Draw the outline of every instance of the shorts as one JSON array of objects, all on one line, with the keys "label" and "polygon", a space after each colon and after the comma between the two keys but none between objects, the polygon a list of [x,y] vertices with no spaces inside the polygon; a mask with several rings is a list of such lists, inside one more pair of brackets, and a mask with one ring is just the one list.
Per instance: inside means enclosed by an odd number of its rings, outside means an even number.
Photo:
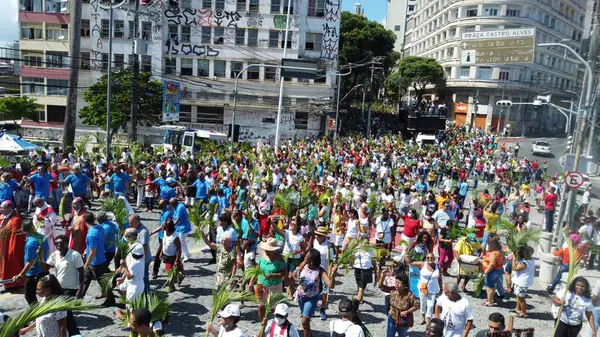
[{"label": "shorts", "polygon": [[298,296],[298,305],[301,311],[301,316],[304,317],[311,318],[316,310],[319,298],[319,295],[314,296],[309,298],[306,298],[302,296]]},{"label": "shorts", "polygon": [[524,287],[517,285],[513,284],[514,292],[515,296],[522,298],[524,298],[525,297],[527,293],[528,287]]},{"label": "shorts", "polygon": [[341,247],[343,243],[344,239],[344,234],[336,234],[332,233],[331,236],[331,241],[335,247]]},{"label": "shorts", "polygon": [[367,285],[373,282],[373,272],[372,268],[366,269],[361,269],[355,268],[354,270],[354,274],[357,286],[360,288],[365,289]]},{"label": "shorts", "polygon": [[255,289],[255,295],[259,301],[259,302],[264,303],[265,303],[269,293],[282,293],[283,291],[283,285],[284,284],[280,283],[279,284],[272,286],[265,286],[261,284],[256,284]]}]

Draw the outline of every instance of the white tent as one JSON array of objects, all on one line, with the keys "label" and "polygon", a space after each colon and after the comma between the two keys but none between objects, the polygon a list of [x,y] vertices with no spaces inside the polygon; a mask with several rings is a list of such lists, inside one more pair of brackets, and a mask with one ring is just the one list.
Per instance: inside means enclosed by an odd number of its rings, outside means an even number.
[{"label": "white tent", "polygon": [[38,146],[27,141],[23,140],[18,136],[12,134],[6,133],[2,133],[0,137],[0,151],[11,152],[17,152],[33,150],[38,148]]}]

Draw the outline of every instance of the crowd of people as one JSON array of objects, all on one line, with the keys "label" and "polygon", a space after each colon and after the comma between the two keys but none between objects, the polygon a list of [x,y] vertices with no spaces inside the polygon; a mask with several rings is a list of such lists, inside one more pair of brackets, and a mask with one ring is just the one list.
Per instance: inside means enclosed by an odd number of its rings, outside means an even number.
[{"label": "crowd of people", "polygon": [[[528,318],[526,295],[534,281],[535,263],[531,242],[522,242],[516,247],[507,247],[505,237],[511,233],[534,232],[529,212],[544,212],[543,231],[554,231],[554,214],[562,187],[556,175],[550,176],[547,163],[518,156],[518,148],[505,145],[492,133],[449,126],[432,147],[390,135],[375,140],[344,138],[336,149],[324,138],[285,143],[276,153],[268,144],[244,145],[231,155],[225,146],[207,145],[203,152],[148,153],[146,159],[134,162],[127,148],[110,161],[94,153],[79,157],[49,147],[12,166],[0,168],[0,279],[7,292],[21,288],[29,305],[62,295],[83,299],[93,280],[99,283],[104,306],[118,306],[115,291],[126,299],[114,315],[128,320],[131,330],[145,337],[169,332],[162,321],[153,321],[149,308],[133,308],[133,301],[151,291],[150,280],[169,275],[171,293],[188,278],[186,271],[195,258],[188,247],[192,236],[204,243],[216,270],[214,288],[253,292],[256,299],[259,323],[263,325],[263,336],[312,336],[311,321],[316,312],[321,320],[328,320],[329,295],[341,283],[340,269],[353,269],[357,293],[337,303],[337,318],[329,323],[331,336],[359,337],[381,335],[367,330],[359,315],[369,284],[383,291],[387,337],[406,336],[415,323],[426,325],[426,336],[468,336],[473,326],[472,305],[464,294],[469,291],[476,293],[486,286],[484,302],[474,304],[493,307],[514,293],[516,317]],[[551,301],[561,309],[556,337],[577,337],[586,316],[594,337],[600,314],[600,281],[591,288],[587,279],[579,277]],[[589,190],[568,233],[574,249],[560,247],[555,254],[561,263],[556,279],[547,289],[552,294],[570,263],[584,263],[592,269],[597,256],[593,248],[600,243],[600,210],[591,210]],[[36,329],[38,336],[77,336],[80,332],[71,310],[46,314],[20,330],[21,334]],[[208,324],[208,331],[216,337],[258,335],[259,329],[244,332],[240,327],[240,302],[219,308],[219,327]],[[505,330],[504,315],[500,312],[490,315],[489,333]],[[268,299],[279,292],[298,308],[282,303],[268,308]],[[161,210],[157,224],[142,223],[140,214]],[[300,311],[302,320],[293,322],[288,319],[291,309]],[[122,204],[124,210],[108,209],[109,201]],[[158,240],[158,249],[151,251],[151,241]],[[533,197],[536,204],[532,211],[529,200]],[[455,279],[450,273],[457,264]],[[107,285],[106,276],[115,275]],[[471,279],[473,290],[466,290]]]}]

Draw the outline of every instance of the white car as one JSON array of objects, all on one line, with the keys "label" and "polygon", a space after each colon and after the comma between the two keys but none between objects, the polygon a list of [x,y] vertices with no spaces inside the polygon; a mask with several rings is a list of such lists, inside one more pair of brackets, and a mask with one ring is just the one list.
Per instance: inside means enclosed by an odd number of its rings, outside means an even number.
[{"label": "white car", "polygon": [[584,178],[584,182],[583,183],[578,189],[580,191],[584,191],[591,187],[592,183],[590,179],[586,174],[582,174]]},{"label": "white car", "polygon": [[550,148],[550,144],[544,141],[537,141],[532,143],[532,154],[542,154],[549,155],[551,152]]}]

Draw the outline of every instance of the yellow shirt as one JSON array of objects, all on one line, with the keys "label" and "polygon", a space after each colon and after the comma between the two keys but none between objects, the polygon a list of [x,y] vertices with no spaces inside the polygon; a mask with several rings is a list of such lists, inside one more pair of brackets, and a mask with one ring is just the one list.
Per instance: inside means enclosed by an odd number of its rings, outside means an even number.
[{"label": "yellow shirt", "polygon": [[530,190],[530,186],[527,184],[523,184],[521,187],[522,194],[528,194]]},{"label": "yellow shirt", "polygon": [[334,227],[333,231],[333,234],[340,235],[344,233],[345,229],[345,223],[344,223],[341,215],[335,214],[334,215],[332,218]]},{"label": "yellow shirt", "polygon": [[496,233],[497,229],[497,225],[499,224],[500,217],[501,216],[495,213],[484,211],[484,216],[487,220],[486,227],[485,225],[484,231],[486,231],[490,233]]},{"label": "yellow shirt", "polygon": [[449,200],[449,197],[443,197],[440,195],[439,194],[436,198],[436,202],[438,203],[438,209],[443,209],[443,203]]},{"label": "yellow shirt", "polygon": [[476,250],[481,248],[481,246],[479,242],[478,241],[474,243],[467,242],[467,238],[464,237],[459,239],[456,243],[453,249],[457,252],[457,256],[464,255],[474,255],[474,254]]}]

